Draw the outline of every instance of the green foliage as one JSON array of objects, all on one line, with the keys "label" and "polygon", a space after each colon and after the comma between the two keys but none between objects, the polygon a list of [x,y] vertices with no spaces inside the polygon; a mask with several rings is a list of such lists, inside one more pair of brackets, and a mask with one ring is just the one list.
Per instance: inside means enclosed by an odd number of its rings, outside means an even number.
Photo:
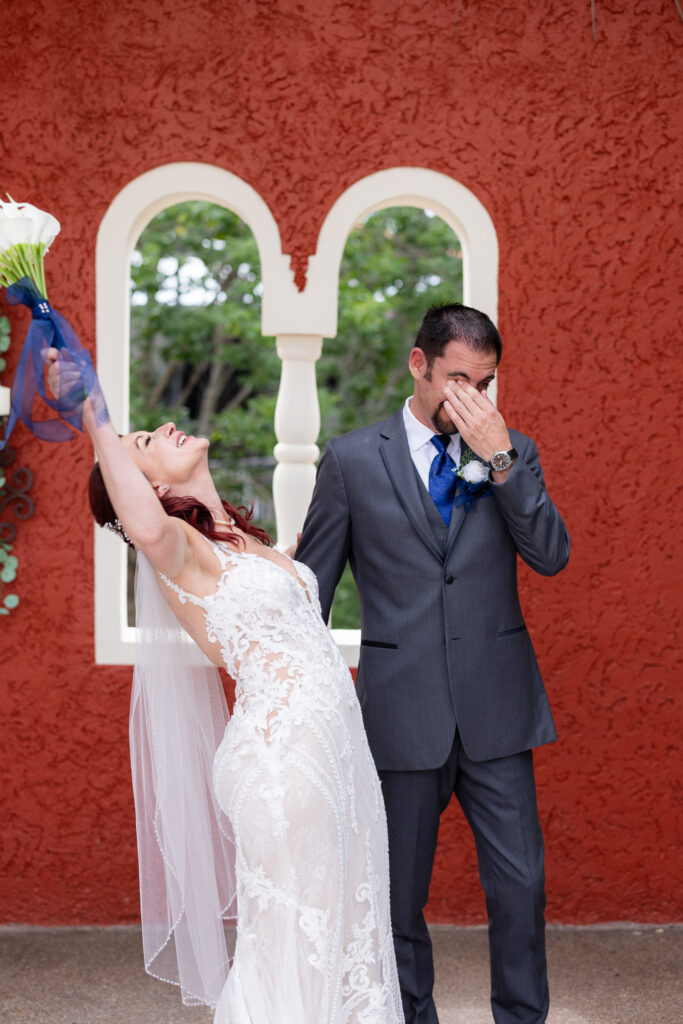
[{"label": "green foliage", "polygon": [[197,201],[179,204],[161,212],[142,233],[133,260],[131,334],[131,421],[134,429],[152,429],[168,419],[180,422],[185,431],[211,437],[211,465],[218,487],[235,504],[255,504],[255,512],[268,530],[274,531],[274,515],[270,493],[274,459],[273,416],[281,367],[272,339],[264,339],[260,332],[261,308],[261,280],[259,254],[252,233],[236,215],[220,207]]},{"label": "green foliage", "polygon": [[[5,316],[0,316],[0,353],[4,353],[9,349],[10,343],[10,324],[9,319]],[[6,368],[6,360],[0,355],[0,372]]]},{"label": "green foliage", "polygon": [[350,233],[340,267],[339,321],[337,338],[326,340],[318,371],[319,389],[329,394],[321,431],[321,441],[385,417],[412,392],[412,379],[407,370],[407,358],[423,316],[428,306],[462,299],[462,253],[457,237],[444,221],[420,209],[401,207],[380,211],[367,218]]},{"label": "green foliage", "polygon": [[[13,546],[4,541],[0,541],[0,597],[3,601],[0,605],[0,615],[8,615],[9,611],[17,607],[20,598],[14,593],[3,594],[7,584],[11,583],[16,579],[18,564],[18,558],[11,554]],[[0,496],[6,479],[0,473]]]},{"label": "green foliage", "polygon": [[[419,209],[402,207],[383,210],[369,217],[352,231],[347,240],[340,269],[339,322],[337,338],[326,340],[318,371],[322,418],[321,443],[339,434],[379,420],[394,412],[412,391],[412,379],[407,370],[408,355],[426,309],[431,305],[462,300],[462,253],[458,239],[446,222]],[[336,628],[357,628],[360,621],[358,594],[348,565],[338,585],[332,610],[332,622]]]},{"label": "green foliage", "polygon": [[[165,209],[149,224],[139,239],[131,272],[131,421],[135,429],[152,429],[169,418],[180,423],[185,431],[211,437],[211,466],[219,491],[236,504],[254,504],[256,518],[272,533],[275,525],[271,494],[274,438],[273,419],[281,366],[272,340],[261,337],[261,278],[258,251],[251,231],[234,213],[197,200]],[[407,358],[425,309],[436,303],[462,300],[462,254],[456,235],[441,219],[419,209],[399,207],[375,213],[356,226],[347,240],[340,271],[339,328],[337,338],[325,341],[317,372],[321,413],[321,445],[333,436],[386,417],[412,392],[412,380],[407,371]],[[341,582],[333,611],[334,623],[338,628],[357,626],[359,619],[355,587],[348,571]]]},{"label": "green foliage", "polygon": [[[0,605],[0,615],[8,615],[11,610],[17,607],[19,599],[15,593],[3,594],[7,584],[11,583],[16,579],[18,560],[12,553],[12,546],[4,541],[0,541],[0,597],[3,601]],[[10,345],[10,323],[7,317],[0,316],[0,352],[6,352]],[[6,483],[6,479],[0,466],[0,498]],[[5,360],[0,356],[0,370],[4,369],[6,365]]]},{"label": "green foliage", "polygon": [[14,593],[4,594],[5,585],[14,581],[16,577],[18,562],[17,558],[11,554],[12,546],[3,542],[0,545],[0,597],[2,597],[2,604],[0,607],[0,615],[8,615],[9,611],[17,607],[19,600],[18,596]]}]

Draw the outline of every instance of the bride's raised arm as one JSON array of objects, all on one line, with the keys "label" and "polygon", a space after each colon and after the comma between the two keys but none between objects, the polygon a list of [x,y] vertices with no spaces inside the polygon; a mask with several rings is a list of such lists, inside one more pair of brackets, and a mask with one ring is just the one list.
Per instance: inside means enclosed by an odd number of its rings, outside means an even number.
[{"label": "bride's raised arm", "polygon": [[[109,497],[123,528],[136,548],[144,553],[155,568],[171,578],[178,576],[188,554],[188,542],[186,534],[178,520],[166,514],[150,483],[128,453],[109,419],[103,423],[97,422],[89,399],[83,405],[83,423],[89,434],[98,460]],[[68,370],[62,370],[61,381],[57,349],[50,348],[45,357],[48,373],[48,383],[56,398],[75,384],[67,378]]]}]

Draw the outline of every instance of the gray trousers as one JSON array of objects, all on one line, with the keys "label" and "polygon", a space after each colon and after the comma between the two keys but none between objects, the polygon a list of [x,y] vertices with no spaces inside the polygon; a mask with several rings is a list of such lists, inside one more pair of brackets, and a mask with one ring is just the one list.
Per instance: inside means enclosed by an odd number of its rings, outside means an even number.
[{"label": "gray trousers", "polygon": [[457,733],[449,759],[441,768],[427,771],[379,771],[388,818],[392,924],[406,1024],[439,1024],[432,994],[434,975],[431,944],[423,913],[428,897],[440,818],[453,793],[457,798],[475,837],[480,879],[486,899],[491,967],[491,1003],[495,1024],[544,1024],[549,1004],[545,950],[544,844],[537,811],[532,751],[484,762],[473,762],[466,756]]}]

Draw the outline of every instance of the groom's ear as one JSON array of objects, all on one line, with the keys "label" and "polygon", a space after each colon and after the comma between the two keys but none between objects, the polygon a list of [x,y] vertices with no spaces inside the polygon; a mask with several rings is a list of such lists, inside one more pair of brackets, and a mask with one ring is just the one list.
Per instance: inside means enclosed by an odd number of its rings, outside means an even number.
[{"label": "groom's ear", "polygon": [[425,375],[425,371],[428,365],[426,356],[424,352],[421,348],[415,347],[411,350],[409,357],[409,369],[412,376],[416,380],[421,378]]}]

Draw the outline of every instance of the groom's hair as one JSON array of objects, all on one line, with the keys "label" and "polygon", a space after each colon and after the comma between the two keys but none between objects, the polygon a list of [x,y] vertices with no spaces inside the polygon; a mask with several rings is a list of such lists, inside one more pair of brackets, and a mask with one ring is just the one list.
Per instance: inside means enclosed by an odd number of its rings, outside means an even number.
[{"label": "groom's hair", "polygon": [[454,340],[465,342],[473,351],[495,354],[497,363],[500,362],[502,351],[502,339],[496,327],[486,314],[473,308],[456,303],[450,303],[444,305],[431,307],[425,315],[417,335],[415,346],[423,350],[427,358],[428,371],[436,357],[441,356],[448,343]]}]

